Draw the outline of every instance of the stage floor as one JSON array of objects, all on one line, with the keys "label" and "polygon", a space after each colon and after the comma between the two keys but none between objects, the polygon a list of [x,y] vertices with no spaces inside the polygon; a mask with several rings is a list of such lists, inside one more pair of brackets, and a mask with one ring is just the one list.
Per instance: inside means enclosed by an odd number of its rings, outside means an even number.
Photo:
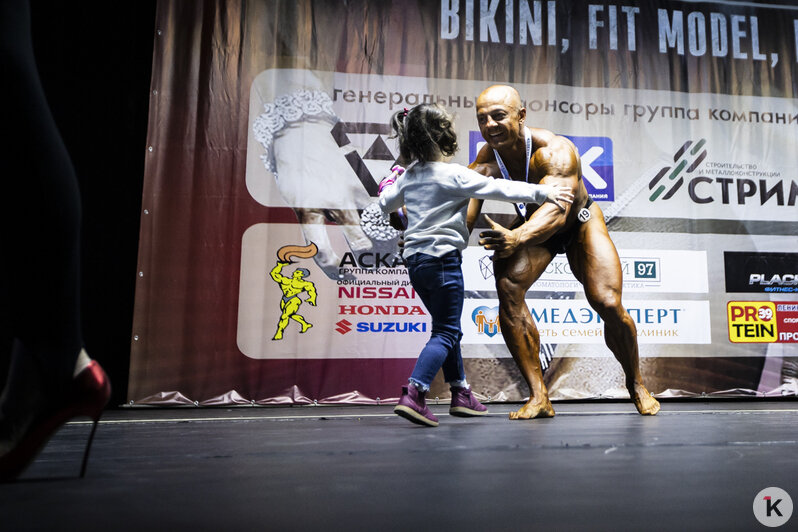
[{"label": "stage floor", "polygon": [[[98,429],[86,477],[77,479],[82,448],[90,427],[88,422],[71,422],[59,432],[18,482],[0,485],[0,530],[260,530],[436,531],[573,530],[765,530],[753,517],[753,502],[760,489],[782,487],[798,504],[798,401],[789,399],[745,401],[665,401],[659,416],[640,417],[629,402],[556,403],[556,418],[530,421],[508,421],[507,414],[516,404],[491,404],[486,418],[459,418],[448,416],[448,404],[431,407],[441,421],[439,428],[422,428],[392,414],[392,406],[330,406],[158,409],[137,408],[107,411]],[[798,516],[794,515],[783,529],[798,530]]]}]

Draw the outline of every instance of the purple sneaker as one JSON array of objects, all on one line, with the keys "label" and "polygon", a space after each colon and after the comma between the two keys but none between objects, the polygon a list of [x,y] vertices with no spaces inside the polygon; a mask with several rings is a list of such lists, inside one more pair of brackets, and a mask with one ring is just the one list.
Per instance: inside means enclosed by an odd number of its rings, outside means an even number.
[{"label": "purple sneaker", "polygon": [[426,392],[421,392],[415,386],[411,385],[402,387],[402,394],[397,405],[393,411],[398,415],[405,418],[414,423],[421,425],[434,427],[438,426],[438,419],[432,413],[426,405],[425,398]]},{"label": "purple sneaker", "polygon": [[456,387],[451,387],[452,398],[449,413],[454,416],[466,417],[471,416],[482,416],[487,414],[487,408],[478,401],[473,395],[470,388]]}]

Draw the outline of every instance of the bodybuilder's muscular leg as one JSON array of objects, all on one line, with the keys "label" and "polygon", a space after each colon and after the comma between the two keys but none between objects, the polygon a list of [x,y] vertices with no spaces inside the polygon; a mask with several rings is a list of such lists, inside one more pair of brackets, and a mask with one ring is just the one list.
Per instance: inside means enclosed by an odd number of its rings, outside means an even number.
[{"label": "bodybuilder's muscular leg", "polygon": [[555,413],[548,396],[548,392],[543,380],[539,357],[540,343],[539,334],[525,301],[526,291],[539,276],[551,259],[549,252],[542,247],[529,250],[521,250],[508,259],[495,261],[494,270],[500,306],[499,319],[504,340],[529,388],[530,394],[528,402],[517,411],[509,414],[510,419],[529,419],[539,417],[552,417]]},{"label": "bodybuilder's muscular leg", "polygon": [[621,365],[624,371],[626,387],[639,413],[646,415],[654,415],[659,411],[660,407],[659,403],[648,391],[644,385],[639,368],[639,360],[636,327],[631,317],[621,304],[620,294],[608,288],[600,295],[588,296],[588,301],[605,322],[605,340],[607,345]]},{"label": "bodybuilder's muscular leg", "polygon": [[275,334],[271,340],[281,340],[283,337],[283,333],[288,324],[288,321],[290,316],[286,309],[286,303],[283,301],[281,301],[281,315],[278,321],[278,325]]},{"label": "bodybuilder's muscular leg", "polygon": [[311,325],[305,322],[301,315],[296,314],[302,302],[302,300],[298,297],[293,297],[287,302],[281,301],[281,306],[282,312],[278,324],[278,328],[272,340],[279,340],[283,338],[283,333],[289,323],[289,319],[294,319],[302,324],[302,328],[301,332],[305,332]]},{"label": "bodybuilder's muscular leg", "polygon": [[634,403],[640,414],[653,415],[659,411],[660,407],[659,403],[644,386],[639,367],[639,358],[636,325],[622,304],[622,273],[620,261],[614,245],[610,239],[599,210],[583,228],[577,241],[573,243],[568,251],[569,262],[576,277],[583,284],[588,302],[605,322],[604,333],[606,344],[623,368],[626,386]]}]

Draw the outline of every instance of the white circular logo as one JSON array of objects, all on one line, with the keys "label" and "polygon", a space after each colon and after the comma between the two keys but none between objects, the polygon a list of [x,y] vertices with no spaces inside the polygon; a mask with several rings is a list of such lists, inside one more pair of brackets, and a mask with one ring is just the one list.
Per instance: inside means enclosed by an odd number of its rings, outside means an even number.
[{"label": "white circular logo", "polygon": [[791,517],[793,510],[793,503],[788,493],[782,489],[777,487],[768,487],[759,492],[756,496],[753,502],[753,512],[757,520],[762,524],[769,527],[778,527],[784,525]]},{"label": "white circular logo", "polygon": [[591,217],[591,215],[590,211],[586,208],[582,208],[578,213],[577,218],[578,216],[579,221],[583,223],[588,221]]}]

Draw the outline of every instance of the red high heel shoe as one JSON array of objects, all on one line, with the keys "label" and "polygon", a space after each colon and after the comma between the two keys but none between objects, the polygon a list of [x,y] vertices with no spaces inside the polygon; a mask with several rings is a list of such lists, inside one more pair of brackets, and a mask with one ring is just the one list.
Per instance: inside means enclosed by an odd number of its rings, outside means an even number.
[{"label": "red high heel shoe", "polygon": [[34,459],[47,442],[61,426],[74,417],[87,416],[94,420],[91,431],[85,450],[81,466],[80,477],[84,477],[90,450],[99,419],[111,393],[110,382],[105,372],[97,362],[92,360],[72,381],[64,402],[46,409],[34,419],[23,436],[12,449],[0,458],[0,482],[13,480],[19,476]]}]

